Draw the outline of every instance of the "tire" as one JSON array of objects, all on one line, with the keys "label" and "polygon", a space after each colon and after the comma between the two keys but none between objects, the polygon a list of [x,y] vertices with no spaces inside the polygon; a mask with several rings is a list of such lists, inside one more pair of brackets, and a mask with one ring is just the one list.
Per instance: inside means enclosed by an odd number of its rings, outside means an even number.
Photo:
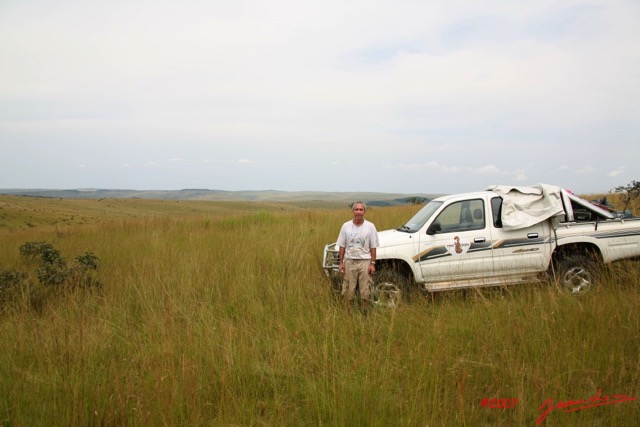
[{"label": "tire", "polygon": [[376,275],[372,292],[372,300],[374,304],[381,307],[394,308],[398,306],[403,299],[408,300],[408,293],[410,280],[398,271],[385,267],[380,270]]},{"label": "tire", "polygon": [[589,292],[596,285],[597,265],[595,261],[587,256],[581,255],[573,255],[565,258],[558,263],[556,277],[558,283],[562,289],[573,295],[580,296]]}]

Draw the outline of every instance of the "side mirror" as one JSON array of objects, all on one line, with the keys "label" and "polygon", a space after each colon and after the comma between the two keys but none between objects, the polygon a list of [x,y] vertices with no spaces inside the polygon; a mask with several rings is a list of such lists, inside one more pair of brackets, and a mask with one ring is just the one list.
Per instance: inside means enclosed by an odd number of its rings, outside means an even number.
[{"label": "side mirror", "polygon": [[441,231],[441,226],[439,222],[437,221],[436,221],[429,225],[429,226],[427,229],[426,234],[429,235],[434,235]]}]

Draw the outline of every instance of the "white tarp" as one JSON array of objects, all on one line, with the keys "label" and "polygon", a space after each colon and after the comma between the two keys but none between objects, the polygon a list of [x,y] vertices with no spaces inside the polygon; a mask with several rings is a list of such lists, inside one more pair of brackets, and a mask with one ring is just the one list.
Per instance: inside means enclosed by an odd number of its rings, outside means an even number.
[{"label": "white tarp", "polygon": [[512,230],[524,228],[537,224],[548,219],[552,219],[554,229],[565,214],[562,202],[562,190],[560,187],[546,184],[539,184],[529,187],[494,185],[488,187],[487,190],[492,191],[501,196],[503,200],[501,212],[501,217],[503,229],[508,230]]}]

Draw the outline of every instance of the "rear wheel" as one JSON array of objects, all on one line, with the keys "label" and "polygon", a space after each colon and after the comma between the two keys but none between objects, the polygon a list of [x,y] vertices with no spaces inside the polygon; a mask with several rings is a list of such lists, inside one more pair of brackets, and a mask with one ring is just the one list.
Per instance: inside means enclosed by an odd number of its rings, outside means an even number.
[{"label": "rear wheel", "polygon": [[372,295],[373,304],[383,307],[397,307],[402,300],[407,300],[410,280],[399,271],[384,266],[376,275]]},{"label": "rear wheel", "polygon": [[584,255],[574,255],[566,258],[559,262],[557,268],[557,279],[561,287],[568,292],[574,295],[583,295],[589,292],[595,286],[597,270],[595,261]]}]

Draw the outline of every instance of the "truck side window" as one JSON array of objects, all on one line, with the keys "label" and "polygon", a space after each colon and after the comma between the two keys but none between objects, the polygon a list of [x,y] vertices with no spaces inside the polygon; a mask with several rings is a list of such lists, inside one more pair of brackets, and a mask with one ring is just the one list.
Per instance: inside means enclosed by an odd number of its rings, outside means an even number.
[{"label": "truck side window", "polygon": [[491,207],[492,211],[493,223],[496,228],[502,228],[501,211],[502,205],[502,201],[503,201],[501,197],[495,197],[491,199]]},{"label": "truck side window", "polygon": [[467,200],[453,203],[447,207],[440,213],[435,221],[440,224],[441,229],[438,233],[458,232],[476,230],[480,230],[485,228],[485,214],[484,203],[482,199],[476,199],[472,200]]}]

